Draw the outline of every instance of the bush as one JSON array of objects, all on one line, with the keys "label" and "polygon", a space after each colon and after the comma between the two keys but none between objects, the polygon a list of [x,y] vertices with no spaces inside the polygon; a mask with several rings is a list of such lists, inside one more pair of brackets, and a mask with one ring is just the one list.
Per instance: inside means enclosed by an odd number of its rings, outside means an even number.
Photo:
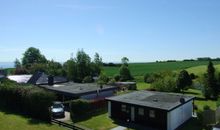
[{"label": "bush", "polygon": [[206,104],[203,108],[203,110],[210,110],[210,107],[207,105]]},{"label": "bush", "polygon": [[84,115],[85,115],[86,112],[90,111],[91,106],[90,105],[88,101],[87,100],[77,99],[79,100],[75,100],[70,103],[70,112],[72,121],[75,117],[80,117]]},{"label": "bush", "polygon": [[93,78],[91,76],[87,76],[83,79],[83,83],[90,83],[94,82]]},{"label": "bush", "polygon": [[154,90],[165,92],[176,92],[177,90],[176,86],[176,82],[175,78],[174,78],[170,76],[166,76],[166,77],[160,79],[151,84],[151,88],[156,89]]},{"label": "bush", "polygon": [[116,82],[117,80],[117,83],[120,79],[120,75],[115,75],[114,78]]},{"label": "bush", "polygon": [[109,77],[104,74],[101,74],[98,79],[98,84],[102,84],[100,85],[104,84],[107,84],[109,81],[110,80]]},{"label": "bush", "polygon": [[79,120],[81,118],[87,118],[92,116],[98,112],[99,111],[106,107],[107,103],[106,101],[102,99],[100,100],[95,100],[91,101],[80,99],[76,99],[78,100],[74,100],[70,102],[70,115],[72,120],[75,121]]},{"label": "bush", "polygon": [[36,87],[30,86],[24,85],[26,86],[17,85],[19,84],[6,80],[1,83],[0,86],[0,103],[4,104],[8,109],[12,109],[12,110],[24,113],[31,117],[32,117],[48,121],[50,120],[50,113],[49,108],[52,104],[52,101],[54,101],[55,97],[53,93],[48,92],[42,89]]}]

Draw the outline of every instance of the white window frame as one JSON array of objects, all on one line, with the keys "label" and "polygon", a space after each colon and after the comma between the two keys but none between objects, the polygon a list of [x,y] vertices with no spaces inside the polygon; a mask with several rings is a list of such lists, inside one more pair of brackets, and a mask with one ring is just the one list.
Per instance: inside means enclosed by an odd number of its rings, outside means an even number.
[{"label": "white window frame", "polygon": [[144,108],[138,108],[138,115],[143,116],[144,116]]},{"label": "white window frame", "polygon": [[127,112],[126,106],[127,105],[123,104],[121,106],[121,111],[123,112]]},{"label": "white window frame", "polygon": [[150,110],[149,113],[149,117],[151,118],[155,118],[156,117],[155,112],[155,110]]}]

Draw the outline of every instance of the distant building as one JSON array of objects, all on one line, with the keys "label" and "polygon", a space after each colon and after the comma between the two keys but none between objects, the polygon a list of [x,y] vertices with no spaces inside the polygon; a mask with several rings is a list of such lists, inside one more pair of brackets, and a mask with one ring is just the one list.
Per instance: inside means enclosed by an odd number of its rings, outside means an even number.
[{"label": "distant building", "polygon": [[0,70],[0,79],[5,78],[7,74],[8,73],[4,70]]},{"label": "distant building", "polygon": [[[27,81],[28,84],[39,85],[47,85],[48,83],[48,78],[49,76],[43,72],[37,72],[33,74],[31,78]],[[68,82],[67,78],[60,76],[53,76],[53,84],[56,84]]]},{"label": "distant building", "polygon": [[106,99],[108,102],[108,113],[111,118],[128,122],[133,122],[139,124],[144,125],[147,127],[156,128],[160,130],[174,130],[179,127],[185,122],[191,118],[193,113],[193,103],[194,97],[180,94],[166,93],[161,92],[143,91],[136,91],[131,93],[118,96],[111,97]]},{"label": "distant building", "polygon": [[27,83],[28,81],[32,76],[33,75],[11,75],[7,76],[7,78],[18,83]]}]

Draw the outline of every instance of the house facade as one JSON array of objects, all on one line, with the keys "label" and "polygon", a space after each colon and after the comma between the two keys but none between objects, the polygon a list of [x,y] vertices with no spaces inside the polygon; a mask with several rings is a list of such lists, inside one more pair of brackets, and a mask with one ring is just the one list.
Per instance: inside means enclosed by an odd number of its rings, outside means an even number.
[{"label": "house facade", "polygon": [[141,91],[138,91],[127,94],[113,97],[107,98],[108,104],[108,112],[109,116],[113,119],[121,120],[127,122],[131,122],[143,125],[147,127],[155,128],[161,130],[174,130],[179,127],[185,122],[191,118],[192,117],[193,109],[193,101],[194,97],[176,94],[164,93],[159,92]]}]

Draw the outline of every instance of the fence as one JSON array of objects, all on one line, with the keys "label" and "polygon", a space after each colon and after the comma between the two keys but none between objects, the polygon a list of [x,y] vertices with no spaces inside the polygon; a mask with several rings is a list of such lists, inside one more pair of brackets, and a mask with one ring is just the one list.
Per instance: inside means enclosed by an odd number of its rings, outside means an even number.
[{"label": "fence", "polygon": [[78,126],[71,124],[66,123],[61,121],[59,121],[55,119],[51,119],[51,123],[54,123],[59,125],[60,126],[66,127],[73,130],[87,130],[89,129],[82,128]]}]

